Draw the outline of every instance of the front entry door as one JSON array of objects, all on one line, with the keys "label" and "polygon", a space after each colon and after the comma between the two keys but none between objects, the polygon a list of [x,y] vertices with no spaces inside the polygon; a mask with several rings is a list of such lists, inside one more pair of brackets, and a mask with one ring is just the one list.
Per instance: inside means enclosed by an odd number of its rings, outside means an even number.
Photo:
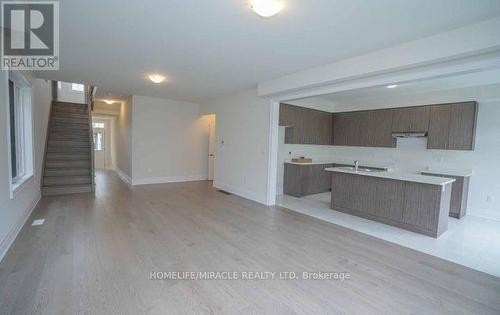
[{"label": "front entry door", "polygon": [[101,128],[94,128],[93,130],[94,152],[94,158],[95,168],[98,169],[104,169],[105,167],[105,130]]}]

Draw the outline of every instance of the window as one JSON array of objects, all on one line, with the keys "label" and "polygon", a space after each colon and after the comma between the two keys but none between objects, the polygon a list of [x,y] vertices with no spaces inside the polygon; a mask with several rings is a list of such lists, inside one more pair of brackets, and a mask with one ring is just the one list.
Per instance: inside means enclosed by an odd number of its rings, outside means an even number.
[{"label": "window", "polygon": [[29,82],[18,72],[8,71],[8,124],[10,136],[9,139],[10,163],[11,179],[11,198],[16,189],[33,176],[33,158],[32,154],[33,150],[32,144],[31,87]]},{"label": "window", "polygon": [[84,86],[85,85],[81,84],[72,83],[72,88],[71,86],[72,91],[74,91],[83,92],[84,90]]},{"label": "window", "polygon": [[92,124],[94,129],[95,128],[100,128],[104,129],[105,128],[105,124],[103,123],[98,122],[94,122]]},{"label": "window", "polygon": [[101,131],[97,131],[99,132],[94,132],[93,136],[94,146],[94,150],[97,151],[101,151],[104,149],[103,146],[103,132]]}]

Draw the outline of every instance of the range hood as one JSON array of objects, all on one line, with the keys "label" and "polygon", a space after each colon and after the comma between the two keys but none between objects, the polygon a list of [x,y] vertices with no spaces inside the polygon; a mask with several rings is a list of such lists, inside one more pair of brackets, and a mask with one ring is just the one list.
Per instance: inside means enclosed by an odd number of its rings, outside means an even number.
[{"label": "range hood", "polygon": [[402,133],[392,133],[392,137],[395,138],[423,138],[428,136],[427,133],[428,132],[406,132]]}]

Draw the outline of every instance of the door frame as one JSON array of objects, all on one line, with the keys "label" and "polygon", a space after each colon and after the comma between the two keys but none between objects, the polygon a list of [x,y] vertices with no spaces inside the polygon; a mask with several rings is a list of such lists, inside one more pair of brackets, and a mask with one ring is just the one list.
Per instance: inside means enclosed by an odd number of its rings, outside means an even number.
[{"label": "door frame", "polygon": [[[103,149],[101,150],[103,155],[103,168],[101,169],[105,170],[106,168],[106,157],[107,149],[106,151],[107,146],[106,135],[107,135],[106,130],[106,128],[94,128],[92,129],[93,135],[93,137],[97,130],[97,132],[102,131],[102,137]],[[96,156],[95,143],[93,147],[94,148],[93,152],[94,156],[94,164],[96,160],[95,154]]]}]

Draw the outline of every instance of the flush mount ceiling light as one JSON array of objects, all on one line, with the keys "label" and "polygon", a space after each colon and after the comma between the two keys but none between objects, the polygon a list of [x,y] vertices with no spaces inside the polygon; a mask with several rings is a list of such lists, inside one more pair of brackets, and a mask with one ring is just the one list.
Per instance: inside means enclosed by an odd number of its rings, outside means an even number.
[{"label": "flush mount ceiling light", "polygon": [[398,87],[400,85],[389,85],[386,87],[390,89]]},{"label": "flush mount ceiling light", "polygon": [[109,105],[114,103],[116,101],[112,100],[103,100],[105,103]]},{"label": "flush mount ceiling light", "polygon": [[282,10],[283,6],[284,6],[283,1],[284,0],[250,0],[250,5],[253,10],[259,15],[263,17],[270,17],[275,15]]},{"label": "flush mount ceiling light", "polygon": [[156,84],[162,83],[166,78],[165,76],[158,74],[151,74],[148,76],[150,80]]}]

